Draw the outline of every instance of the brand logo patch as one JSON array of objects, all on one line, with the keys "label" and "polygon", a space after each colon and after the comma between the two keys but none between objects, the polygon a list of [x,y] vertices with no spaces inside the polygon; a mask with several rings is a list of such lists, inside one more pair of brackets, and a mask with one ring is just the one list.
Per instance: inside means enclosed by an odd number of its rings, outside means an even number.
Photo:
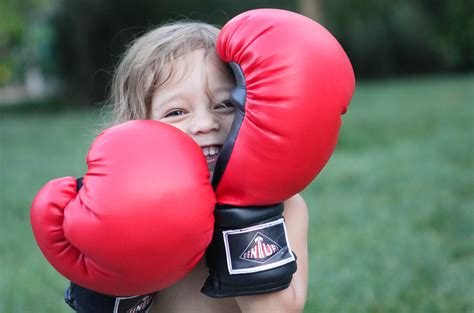
[{"label": "brand logo patch", "polygon": [[246,260],[263,264],[265,263],[279,252],[282,248],[277,243],[261,233],[262,232],[257,232],[244,251],[240,256],[240,258]]},{"label": "brand logo patch", "polygon": [[265,223],[252,226],[246,228],[222,231],[228,270],[230,275],[253,273],[267,270],[281,266],[294,261],[295,259],[288,242],[287,234],[283,217],[279,219]]}]

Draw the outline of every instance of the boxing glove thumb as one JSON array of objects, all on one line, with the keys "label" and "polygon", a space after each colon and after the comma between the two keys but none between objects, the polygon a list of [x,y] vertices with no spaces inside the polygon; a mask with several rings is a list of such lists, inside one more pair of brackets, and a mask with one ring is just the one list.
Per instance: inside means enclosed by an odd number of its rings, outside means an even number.
[{"label": "boxing glove thumb", "polygon": [[[34,223],[32,223],[33,232],[40,248],[48,260],[54,259],[58,261],[56,266],[63,267],[68,267],[72,266],[80,253],[70,244],[66,238],[63,225],[65,216],[64,212],[68,203],[74,199],[77,195],[77,183],[75,177],[63,177],[48,182],[38,193],[34,199],[31,207],[30,216]],[[67,249],[69,253],[62,253]]]}]

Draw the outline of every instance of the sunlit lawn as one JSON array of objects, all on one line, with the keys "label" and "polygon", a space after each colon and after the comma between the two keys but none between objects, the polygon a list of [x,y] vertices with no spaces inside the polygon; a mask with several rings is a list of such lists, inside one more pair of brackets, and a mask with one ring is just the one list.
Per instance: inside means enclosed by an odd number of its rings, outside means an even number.
[{"label": "sunlit lawn", "polygon": [[[393,80],[358,84],[356,93],[344,121],[340,144],[329,164],[315,182],[303,193],[310,207],[310,226],[309,249],[310,273],[306,312],[474,312],[474,101],[474,76],[464,76]],[[33,239],[29,223],[29,206],[37,190],[49,179],[67,175],[80,176],[86,169],[84,158],[91,141],[103,123],[105,114],[98,110],[64,110],[44,103],[40,107],[12,109],[0,108],[1,161],[0,296],[0,312],[68,312],[62,298],[67,282],[46,262]]]}]

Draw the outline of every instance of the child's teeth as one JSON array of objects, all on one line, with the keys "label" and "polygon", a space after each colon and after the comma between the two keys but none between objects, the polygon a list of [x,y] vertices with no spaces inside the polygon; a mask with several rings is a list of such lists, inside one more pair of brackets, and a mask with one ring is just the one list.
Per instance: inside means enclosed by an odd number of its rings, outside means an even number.
[{"label": "child's teeth", "polygon": [[203,153],[206,157],[211,156],[217,155],[219,153],[220,149],[217,147],[205,147],[203,148],[202,149]]}]

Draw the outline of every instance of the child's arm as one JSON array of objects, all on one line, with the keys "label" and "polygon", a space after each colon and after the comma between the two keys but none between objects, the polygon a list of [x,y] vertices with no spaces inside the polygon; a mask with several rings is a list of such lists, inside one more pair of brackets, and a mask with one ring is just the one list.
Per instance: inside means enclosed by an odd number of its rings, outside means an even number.
[{"label": "child's arm", "polygon": [[307,245],[308,223],[308,208],[303,198],[298,194],[284,202],[284,214],[290,244],[297,257],[297,270],[293,277],[291,284],[288,288],[277,292],[262,295],[250,296],[236,297],[237,302],[243,313],[252,312],[302,312],[305,304],[306,298],[308,278],[308,262]]}]

